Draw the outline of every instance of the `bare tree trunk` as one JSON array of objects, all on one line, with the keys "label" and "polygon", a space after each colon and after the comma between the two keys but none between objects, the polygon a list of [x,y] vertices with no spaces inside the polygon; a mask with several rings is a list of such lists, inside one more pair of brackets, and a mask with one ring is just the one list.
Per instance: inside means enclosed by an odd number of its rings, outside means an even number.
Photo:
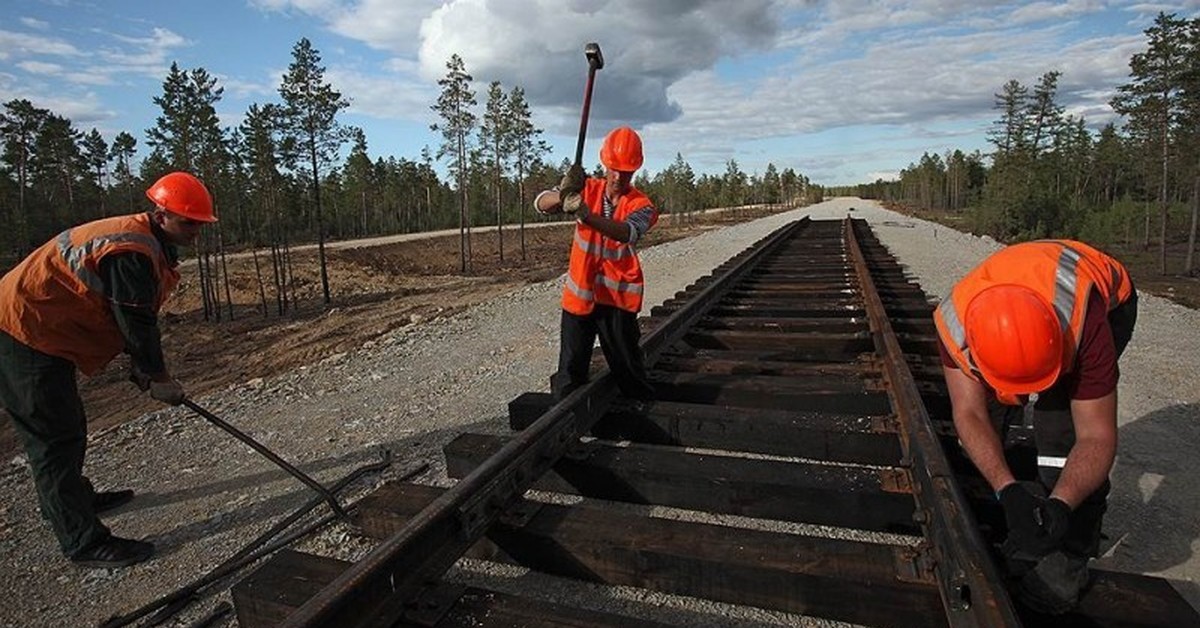
[{"label": "bare tree trunk", "polygon": [[207,267],[207,259],[205,243],[206,234],[202,234],[200,238],[200,249],[197,253],[197,261],[198,281],[201,293],[204,320],[209,321],[212,315],[211,308],[211,298],[208,291],[208,284],[207,277],[209,270]]},{"label": "bare tree trunk", "polygon": [[1166,256],[1166,240],[1169,202],[1168,197],[1168,169],[1169,151],[1167,131],[1164,124],[1161,172],[1162,179],[1160,189],[1161,216],[1160,235],[1160,275],[1167,275]]},{"label": "bare tree trunk", "polygon": [[257,247],[252,246],[251,249],[253,263],[260,295],[260,302],[264,318],[268,318],[268,307],[266,299],[265,288],[260,265],[257,253]]},{"label": "bare tree trunk", "polygon": [[1151,214],[1152,203],[1148,199],[1145,206],[1144,221],[1144,228],[1143,249],[1148,250],[1150,246]]},{"label": "bare tree trunk", "polygon": [[501,178],[498,173],[495,181],[496,189],[496,214],[499,262],[504,262],[503,236],[502,227],[503,227],[502,210],[502,183]]},{"label": "bare tree trunk", "polygon": [[1191,204],[1191,222],[1185,264],[1184,273],[1189,276],[1194,276],[1196,273],[1196,268],[1194,264],[1198,222],[1200,222],[1200,166],[1193,178],[1193,186]]},{"label": "bare tree trunk", "polygon": [[234,320],[234,316],[233,303],[226,256],[223,244],[223,233],[219,225],[217,229],[218,251],[218,255],[226,296],[226,303],[230,321]]}]

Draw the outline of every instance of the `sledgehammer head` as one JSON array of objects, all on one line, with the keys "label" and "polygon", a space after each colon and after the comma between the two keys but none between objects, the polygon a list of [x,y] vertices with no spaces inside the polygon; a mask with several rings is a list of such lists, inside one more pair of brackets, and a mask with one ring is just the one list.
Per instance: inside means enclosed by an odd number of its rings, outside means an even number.
[{"label": "sledgehammer head", "polygon": [[592,42],[585,45],[585,55],[588,61],[590,68],[596,70],[603,68],[604,62],[602,54],[598,43]]}]

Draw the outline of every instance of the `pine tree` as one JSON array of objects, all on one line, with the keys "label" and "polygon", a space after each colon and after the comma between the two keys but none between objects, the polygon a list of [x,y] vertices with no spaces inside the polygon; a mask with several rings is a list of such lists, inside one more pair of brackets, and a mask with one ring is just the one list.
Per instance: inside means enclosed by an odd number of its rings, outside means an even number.
[{"label": "pine tree", "polygon": [[345,139],[345,131],[337,121],[337,113],[349,106],[349,101],[324,80],[325,68],[320,65],[320,55],[307,38],[303,38],[293,47],[293,59],[279,89],[280,94],[284,102],[285,130],[295,143],[295,148],[306,164],[306,173],[311,184],[316,215],[320,275],[324,304],[331,302],[325,249],[325,237],[320,185],[322,169],[332,163]]},{"label": "pine tree", "polygon": [[499,82],[494,80],[489,86],[483,121],[479,131],[480,139],[488,157],[492,177],[497,231],[499,259],[502,263],[504,259],[503,238],[503,183],[510,154],[512,120],[508,110],[507,98]]},{"label": "pine tree", "polygon": [[18,200],[13,223],[16,232],[14,237],[18,255],[22,255],[33,247],[31,239],[27,193],[30,186],[30,170],[33,159],[36,139],[42,126],[49,114],[48,110],[36,107],[27,99],[14,99],[4,104],[4,111],[0,118],[0,131],[4,139],[2,159],[17,175]]},{"label": "pine tree", "polygon": [[513,158],[515,164],[518,189],[521,253],[522,260],[526,260],[525,235],[525,211],[529,204],[526,198],[526,174],[536,168],[550,151],[548,145],[538,137],[544,132],[533,125],[531,113],[522,88],[514,86],[509,94],[506,108],[510,123]]},{"label": "pine tree", "polygon": [[1140,123],[1146,128],[1154,129],[1159,150],[1160,256],[1160,274],[1166,274],[1166,241],[1169,195],[1168,191],[1172,136],[1179,119],[1187,58],[1186,51],[1186,21],[1160,12],[1152,25],[1145,32],[1149,40],[1147,51],[1133,55],[1130,61],[1131,82],[1118,87],[1119,94],[1110,102],[1115,111],[1131,118],[1131,123]]},{"label": "pine tree", "polygon": [[81,141],[81,146],[84,158],[89,167],[99,200],[99,210],[102,215],[107,215],[107,210],[105,205],[106,193],[108,187],[107,178],[109,155],[109,146],[97,129],[93,128]]},{"label": "pine tree", "polygon": [[459,200],[460,259],[460,272],[466,274],[471,270],[470,239],[468,208],[468,171],[470,166],[468,141],[477,119],[471,108],[476,105],[475,92],[469,87],[473,77],[467,73],[463,59],[454,53],[446,63],[447,75],[437,82],[444,89],[431,109],[438,113],[443,123],[430,125],[431,130],[441,131],[444,141],[437,151],[437,158],[449,157],[449,169],[456,182]]},{"label": "pine tree", "polygon": [[109,158],[115,162],[114,175],[118,184],[125,187],[128,213],[134,213],[134,203],[133,184],[134,176],[131,169],[133,157],[136,153],[136,139],[129,133],[122,131],[115,137],[110,150]]}]

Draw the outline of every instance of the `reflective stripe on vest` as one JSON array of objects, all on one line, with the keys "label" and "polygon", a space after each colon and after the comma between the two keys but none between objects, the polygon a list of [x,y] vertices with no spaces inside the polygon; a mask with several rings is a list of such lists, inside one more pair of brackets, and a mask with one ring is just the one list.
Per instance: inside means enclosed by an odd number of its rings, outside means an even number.
[{"label": "reflective stripe on vest", "polygon": [[595,275],[595,282],[617,292],[621,292],[641,295],[644,290],[643,284],[620,281],[614,280],[602,274]]},{"label": "reflective stripe on vest", "polygon": [[598,256],[605,259],[618,260],[636,255],[636,252],[632,245],[622,243],[619,247],[614,248],[598,244],[592,243],[584,239],[577,230],[574,235],[574,244],[581,249],[586,255]]},{"label": "reflective stripe on vest", "polygon": [[1064,333],[1068,330],[1072,319],[1072,311],[1074,307],[1078,285],[1077,271],[1080,254],[1069,247],[1064,245],[1059,257],[1055,275],[1055,290],[1053,302],[1053,306],[1059,320],[1060,328]]},{"label": "reflective stripe on vest", "polygon": [[568,274],[566,278],[565,288],[568,290],[579,298],[589,302],[594,301],[594,293],[590,290],[586,290],[577,285],[573,278]]},{"label": "reflective stripe on vest", "polygon": [[144,245],[152,251],[156,259],[162,255],[161,245],[154,236],[138,233],[119,233],[93,238],[78,245],[72,245],[71,236],[74,229],[69,229],[59,234],[56,240],[59,252],[69,268],[86,287],[98,294],[106,296],[103,281],[86,265],[86,261],[103,246],[121,243],[134,243]]},{"label": "reflective stripe on vest", "polygon": [[[636,313],[641,310],[644,288],[642,269],[634,246],[605,236],[593,227],[578,223],[572,241],[569,266],[562,294],[562,308],[568,312],[578,315],[588,315],[597,303]],[[629,215],[643,208],[652,207],[649,199],[634,187],[620,197],[613,209],[612,221],[625,221]],[[596,214],[604,204],[606,183],[603,179],[588,178],[582,194],[584,203]],[[656,215],[651,218],[651,225],[655,221]]]},{"label": "reflective stripe on vest", "polygon": [[154,236],[148,213],[102,219],[74,227],[47,241],[0,279],[0,329],[18,341],[43,353],[69,360],[88,376],[96,373],[124,348],[125,340],[112,317],[113,304],[105,290],[98,272],[103,259],[110,255],[136,253],[150,257],[157,284],[156,302],[151,305],[156,313],[178,282],[179,276],[164,254],[164,247]]},{"label": "reflective stripe on vest", "polygon": [[[1083,309],[1091,290],[1095,288],[1104,295],[1110,310],[1122,302],[1122,293],[1132,289],[1124,269],[1115,260],[1083,243],[1061,240],[1017,244],[994,254],[960,281],[935,311],[935,322],[944,345],[960,369],[974,379],[979,380],[977,367],[973,361],[966,339],[963,310],[978,293],[993,285],[1028,281],[1028,275],[1012,268],[1015,261],[1008,256],[1029,249],[1029,262],[1034,264],[1054,258],[1053,284],[1027,285],[1051,303],[1064,335],[1071,339],[1064,353],[1063,372],[1073,369],[1074,354],[1082,333]],[[1052,252],[1046,248],[1051,246],[1057,249]],[[1005,256],[998,260],[994,256]]]}]

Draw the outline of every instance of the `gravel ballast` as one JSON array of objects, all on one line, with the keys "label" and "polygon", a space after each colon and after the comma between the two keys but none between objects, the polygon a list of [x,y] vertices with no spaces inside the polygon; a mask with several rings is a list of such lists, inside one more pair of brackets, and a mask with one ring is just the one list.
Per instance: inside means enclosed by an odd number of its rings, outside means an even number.
[{"label": "gravel ballast", "polygon": [[[557,357],[559,280],[529,286],[450,317],[410,325],[354,350],[275,377],[248,381],[196,401],[250,434],[327,485],[389,449],[396,459],[389,473],[358,485],[347,494],[358,497],[377,484],[428,463],[418,482],[447,485],[440,448],[460,432],[507,433],[506,402],[527,390],[545,391]],[[310,497],[304,487],[249,449],[184,409],[163,409],[91,436],[86,471],[99,488],[135,488],[139,498],[104,518],[116,534],[155,541],[159,552],[153,561],[124,570],[81,570],[66,562],[39,514],[32,482],[22,455],[0,463],[0,585],[6,601],[0,605],[0,626],[88,626],[137,607],[197,578]],[[1195,459],[1200,446],[1200,391],[1195,364],[1200,352],[1200,313],[1143,292],[1135,335],[1121,362],[1119,398],[1120,443],[1105,531],[1109,538],[1097,567],[1172,577],[1194,606],[1199,604],[1200,494]],[[647,276],[647,311],[778,227],[808,214],[817,219],[853,216],[869,220],[881,240],[934,298],[939,300],[961,276],[999,244],[882,209],[868,201],[844,198],[650,248],[641,253]],[[725,607],[627,589],[597,593],[597,608],[637,613],[644,618],[703,625],[788,625],[795,616]],[[597,588],[465,561],[455,572],[463,580],[554,595],[559,591]],[[360,557],[372,544],[338,523],[298,548],[349,560]],[[190,622],[227,594],[196,605],[180,618]]]}]

